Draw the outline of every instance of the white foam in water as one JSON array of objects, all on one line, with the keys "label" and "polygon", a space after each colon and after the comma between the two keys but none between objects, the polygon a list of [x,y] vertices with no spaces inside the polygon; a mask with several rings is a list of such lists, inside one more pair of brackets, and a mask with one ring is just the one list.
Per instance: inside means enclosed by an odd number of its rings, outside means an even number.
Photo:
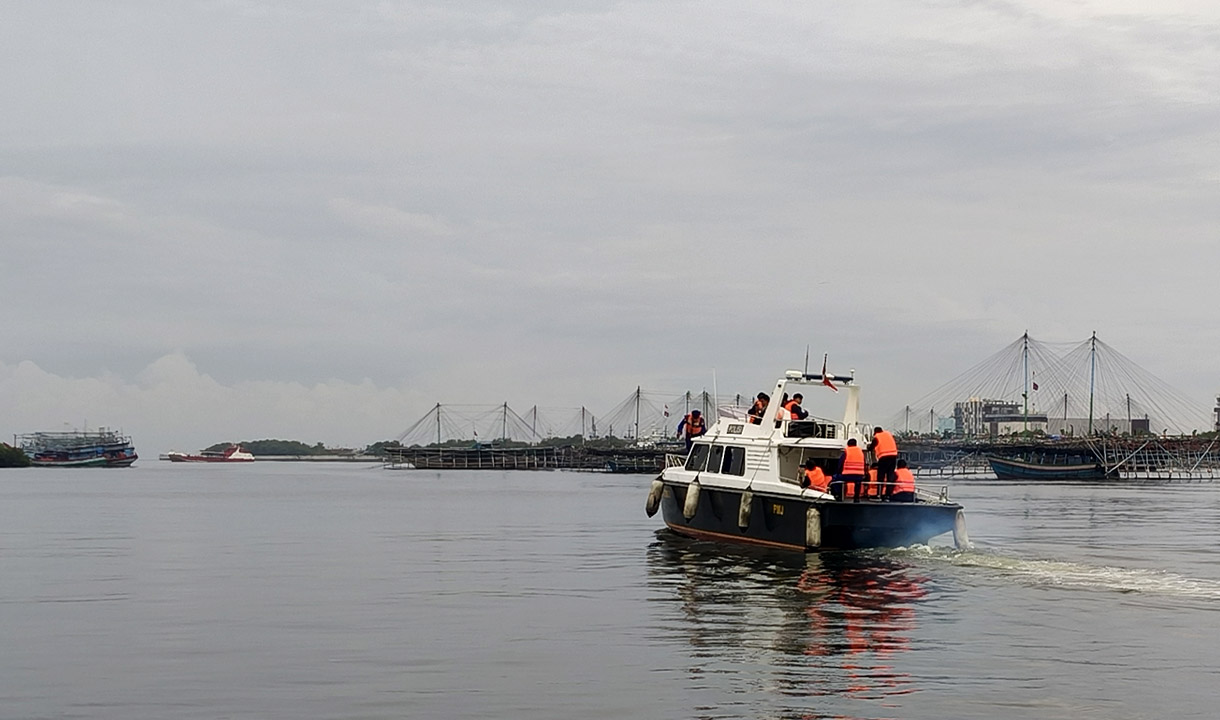
[{"label": "white foam in water", "polygon": [[1220,601],[1220,581],[1187,577],[1163,571],[1091,565],[1073,562],[1015,558],[976,550],[960,551],[945,547],[931,547],[925,545],[897,549],[901,553],[945,561],[959,567],[980,568],[1025,580],[1037,585],[1099,590],[1127,593],[1141,593]]}]

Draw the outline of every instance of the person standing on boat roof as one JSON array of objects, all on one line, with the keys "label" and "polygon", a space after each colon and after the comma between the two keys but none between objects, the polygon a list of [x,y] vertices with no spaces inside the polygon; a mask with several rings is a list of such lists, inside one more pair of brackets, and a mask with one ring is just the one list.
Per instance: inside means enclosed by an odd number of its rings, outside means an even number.
[{"label": "person standing on boat roof", "polygon": [[793,420],[805,420],[808,416],[808,412],[800,406],[804,396],[800,393],[796,393],[791,400],[784,404],[784,408],[788,413],[788,419]]},{"label": "person standing on boat roof", "polygon": [[[835,475],[832,485],[832,491],[838,499],[846,500],[850,494],[854,502],[858,502],[864,481],[866,468],[863,450],[858,445],[853,437],[847,441],[847,445],[840,457],[838,471]],[[833,492],[833,488],[837,488],[838,492]]]},{"label": "person standing on boat roof", "polygon": [[692,410],[678,425],[677,432],[679,436],[685,435],[686,450],[689,452],[694,438],[704,435],[707,430],[706,424],[700,410]]},{"label": "person standing on boat roof", "polygon": [[894,493],[890,499],[894,502],[916,502],[916,488],[914,475],[908,467],[907,461],[903,459],[898,459],[896,466],[896,473],[897,479]]},{"label": "person standing on boat roof", "polygon": [[760,392],[747,414],[750,424],[761,424],[762,417],[769,403],[769,395],[763,392]]},{"label": "person standing on boat roof", "polygon": [[890,433],[877,426],[874,430],[873,438],[867,449],[873,452],[878,468],[878,483],[880,484],[881,496],[888,499],[893,492],[897,481],[896,464],[898,457],[898,452],[895,440]]}]

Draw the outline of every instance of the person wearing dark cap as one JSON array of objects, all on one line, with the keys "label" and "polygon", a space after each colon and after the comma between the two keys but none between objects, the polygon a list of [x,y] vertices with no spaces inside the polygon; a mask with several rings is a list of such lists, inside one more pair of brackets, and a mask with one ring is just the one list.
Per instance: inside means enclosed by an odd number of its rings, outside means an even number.
[{"label": "person wearing dark cap", "polygon": [[863,450],[859,447],[855,438],[851,438],[847,442],[838,464],[838,471],[834,477],[831,491],[838,499],[846,501],[850,498],[853,502],[859,502],[859,498],[863,489],[866,473],[866,468]]},{"label": "person wearing dark cap", "polygon": [[748,419],[751,424],[761,424],[762,417],[765,412],[770,400],[769,395],[761,391],[757,396],[755,401],[747,413]]},{"label": "person wearing dark cap", "polygon": [[828,492],[830,479],[824,473],[821,467],[817,466],[813,459],[809,457],[804,464],[800,486],[803,488],[811,488],[820,492]]},{"label": "person wearing dark cap", "polygon": [[788,414],[786,419],[793,420],[803,420],[808,417],[808,413],[801,405],[804,396],[800,393],[795,393],[791,400],[784,404],[784,408]]},{"label": "person wearing dark cap", "polygon": [[689,452],[694,438],[704,435],[707,430],[706,423],[702,415],[701,411],[696,409],[687,414],[678,425],[677,432],[679,436],[685,436],[686,450]]}]

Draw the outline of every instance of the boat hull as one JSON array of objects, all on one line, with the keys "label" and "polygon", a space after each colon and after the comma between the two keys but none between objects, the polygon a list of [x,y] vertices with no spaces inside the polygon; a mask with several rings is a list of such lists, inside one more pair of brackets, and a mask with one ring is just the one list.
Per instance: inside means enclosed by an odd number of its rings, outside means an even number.
[{"label": "boat hull", "polygon": [[[754,493],[748,523],[744,529],[738,525],[742,492],[701,486],[695,514],[688,520],[684,514],[687,485],[666,482],[662,492],[660,505],[667,526],[674,532],[701,539],[749,544],[800,551],[899,547],[925,543],[934,537],[953,531],[961,506],[950,503],[843,502]],[[810,545],[809,508],[818,510],[817,545]]]},{"label": "boat hull", "polygon": [[1099,480],[1118,477],[1117,471],[1107,472],[1099,463],[1059,464],[1033,463],[1014,459],[993,456],[988,458],[991,467],[998,479],[1005,480]]},{"label": "boat hull", "polygon": [[193,462],[216,463],[234,463],[253,462],[255,458],[235,458],[200,456],[190,456],[171,453],[167,458],[172,462]]},{"label": "boat hull", "polygon": [[116,459],[103,457],[69,460],[51,459],[40,459],[36,458],[31,460],[31,466],[36,467],[129,467],[137,460],[137,456],[134,455]]}]

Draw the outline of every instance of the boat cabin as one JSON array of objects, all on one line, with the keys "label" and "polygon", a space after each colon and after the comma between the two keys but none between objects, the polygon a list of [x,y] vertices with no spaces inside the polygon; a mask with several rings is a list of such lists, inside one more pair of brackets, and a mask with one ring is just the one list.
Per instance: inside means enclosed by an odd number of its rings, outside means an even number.
[{"label": "boat cabin", "polygon": [[[672,459],[668,464],[699,476],[717,476],[717,483],[726,483],[730,486],[770,481],[787,486],[799,493],[804,463],[811,458],[828,475],[833,474],[847,440],[854,437],[861,446],[867,445],[868,429],[859,423],[859,389],[852,376],[826,376],[790,370],[776,384],[769,403],[760,420],[755,422],[738,408],[720,408],[718,417],[705,434],[694,441],[686,457]],[[798,394],[819,400],[809,403],[809,417],[799,420],[788,418],[781,406],[781,398]],[[818,416],[819,411],[829,414],[828,394],[843,403],[842,416],[838,418]]]}]

